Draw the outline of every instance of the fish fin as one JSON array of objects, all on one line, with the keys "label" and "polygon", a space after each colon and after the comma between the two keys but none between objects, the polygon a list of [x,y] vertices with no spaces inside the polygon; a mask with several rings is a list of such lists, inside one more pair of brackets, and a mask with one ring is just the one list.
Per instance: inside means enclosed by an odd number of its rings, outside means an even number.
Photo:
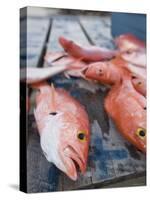
[{"label": "fish fin", "polygon": [[[85,68],[84,64],[80,63],[84,58],[85,57],[81,57],[79,58],[74,61],[73,61],[66,65],[66,71],[64,72],[64,76],[68,79],[72,78],[70,77],[72,76],[85,78],[85,77],[82,73],[83,69],[85,69]],[[81,72],[77,75],[76,74],[76,70],[79,71]]]},{"label": "fish fin", "polygon": [[64,74],[64,75],[67,79],[71,79],[70,78],[69,72],[65,71]]}]

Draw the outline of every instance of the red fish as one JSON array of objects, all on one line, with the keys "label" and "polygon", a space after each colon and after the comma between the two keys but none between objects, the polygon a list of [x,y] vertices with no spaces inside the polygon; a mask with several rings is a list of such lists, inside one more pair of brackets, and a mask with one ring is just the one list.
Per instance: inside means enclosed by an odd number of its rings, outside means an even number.
[{"label": "red fish", "polygon": [[32,86],[41,91],[37,94],[36,99],[36,108],[34,111],[36,121],[40,135],[40,139],[41,147],[45,156],[48,161],[53,163],[62,171],[73,180],[76,180],[78,176],[77,173],[77,164],[82,173],[84,173],[86,169],[88,152],[90,132],[89,127],[89,121],[88,116],[84,108],[78,101],[71,97],[69,93],[62,89],[58,88],[54,89],[54,87],[49,85],[45,83],[37,84]]},{"label": "red fish", "polygon": [[129,63],[130,63],[137,66],[137,67],[146,68],[146,52],[144,51],[134,51],[132,52],[125,52],[121,53],[121,57]]},{"label": "red fish", "polygon": [[66,52],[68,52],[68,54],[76,58],[81,58],[82,56],[82,60],[89,62],[94,61],[98,61],[110,59],[115,56],[119,52],[115,50],[111,50],[94,46],[84,47],[75,43],[74,42],[63,37],[60,37],[59,40],[59,42]]},{"label": "red fish", "polygon": [[134,89],[132,84],[130,80],[123,79],[120,83],[116,84],[110,91],[105,99],[104,104],[104,106],[107,112],[111,118],[112,118],[121,134],[130,142],[136,147],[140,150],[145,153],[146,151],[146,110],[145,112],[146,106],[146,101],[142,95],[141,95]]},{"label": "red fish", "polygon": [[111,50],[95,46],[83,47],[74,42],[63,37],[61,37],[59,38],[59,42],[66,52],[68,52],[68,54],[76,58],[78,58],[82,57],[84,61],[91,62],[95,61],[93,62],[100,61],[109,60],[114,57],[120,55],[125,60],[135,65],[143,67],[146,67],[146,46],[144,42],[138,39],[138,38],[131,34],[123,34],[125,35],[121,35],[114,40],[116,45],[118,48],[118,50]]},{"label": "red fish", "polygon": [[146,43],[139,39],[135,36],[131,34],[124,34],[119,36],[115,39],[115,42],[121,53],[121,57],[125,60],[135,65],[142,67],[146,67]]},{"label": "red fish", "polygon": [[146,101],[145,97],[135,90],[130,73],[125,67],[120,67],[120,65],[116,65],[109,62],[98,62],[90,65],[85,72],[86,77],[93,80],[97,80],[102,83],[112,85],[112,87],[105,100],[105,108],[107,112],[112,118],[120,131],[127,140],[129,141],[139,149],[144,152],[146,151]]},{"label": "red fish", "polygon": [[110,85],[114,84],[120,80],[128,70],[128,74],[130,77],[133,85],[136,90],[143,95],[146,96],[146,70],[142,68],[134,66],[134,65],[128,63],[121,58],[120,57],[116,57],[116,58],[109,61],[101,62],[97,62],[87,65],[81,70],[83,74],[82,77],[84,77],[88,79],[99,81],[104,84],[108,84]]}]

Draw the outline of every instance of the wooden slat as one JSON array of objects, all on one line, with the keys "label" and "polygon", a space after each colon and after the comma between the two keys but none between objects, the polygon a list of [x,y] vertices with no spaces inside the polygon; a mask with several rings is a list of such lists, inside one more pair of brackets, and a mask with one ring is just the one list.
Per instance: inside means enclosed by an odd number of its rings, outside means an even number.
[{"label": "wooden slat", "polygon": [[117,178],[116,177],[112,160],[110,154],[111,153],[105,145],[104,147],[103,134],[103,133],[96,119],[92,125],[92,129],[91,146],[92,149],[91,154],[91,159],[93,163],[94,167],[92,169],[92,180],[93,184],[107,181],[113,179]]},{"label": "wooden slat", "polygon": [[45,41],[47,34],[49,26],[49,22],[50,23],[48,19],[32,19],[28,18],[27,21],[27,56],[27,67],[37,67],[39,60],[41,56],[42,51],[45,44]]},{"label": "wooden slat", "polygon": [[[109,130],[109,134],[105,136],[105,140],[104,138],[105,144],[110,152],[112,159],[114,167],[115,173],[116,173],[116,177],[119,177],[131,174],[135,174],[135,168],[131,160],[131,157],[127,149],[126,150],[125,142],[127,142],[118,131],[115,126],[113,121],[110,118],[109,121],[109,125],[110,129]],[[135,150],[136,152],[136,149]]]},{"label": "wooden slat", "polygon": [[[27,67],[39,67],[38,65],[41,57],[42,55],[43,49],[45,45],[46,39],[48,33],[50,22],[50,20],[48,19],[43,19],[29,18],[28,16],[27,21]],[[35,102],[35,91],[32,91],[32,93],[30,93],[30,115],[31,113],[32,115]],[[23,53],[24,53],[25,49],[22,49]]]},{"label": "wooden slat", "polygon": [[94,44],[97,46],[109,48],[114,48],[114,46],[112,40],[111,32],[110,21],[110,17],[98,17],[94,16],[86,17],[88,16],[84,17],[83,16],[79,18],[81,25],[90,37]]},{"label": "wooden slat", "polygon": [[[52,164],[48,162],[41,151],[41,148],[39,140],[39,136],[36,127],[35,122],[30,116],[28,120],[29,121],[33,122],[29,128],[28,133],[29,131],[29,141],[27,149],[27,168],[28,192],[40,192],[55,191],[57,190],[58,178],[57,174],[59,174],[59,170],[52,165]],[[27,25],[27,67],[38,67],[39,60],[41,56],[46,40],[47,32],[48,34],[49,24],[50,24],[48,19],[32,19],[28,18]],[[33,113],[33,109],[35,100],[35,91],[31,91],[33,92],[30,95],[30,102],[31,106],[30,113]]]},{"label": "wooden slat", "polygon": [[63,50],[58,41],[58,39],[60,36],[64,36],[75,41],[81,42],[83,45],[87,45],[88,43],[88,41],[85,36],[81,29],[80,25],[78,23],[75,18],[70,17],[66,17],[60,16],[55,18],[54,17],[52,24],[52,28],[49,40],[47,46],[47,50],[50,51],[61,51]]}]

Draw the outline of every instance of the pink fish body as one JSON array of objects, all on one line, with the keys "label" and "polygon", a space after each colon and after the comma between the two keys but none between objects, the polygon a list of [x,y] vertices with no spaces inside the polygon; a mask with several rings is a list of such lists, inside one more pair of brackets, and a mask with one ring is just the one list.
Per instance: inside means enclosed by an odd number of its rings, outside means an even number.
[{"label": "pink fish body", "polygon": [[125,138],[136,147],[143,152],[146,153],[146,109],[145,111],[146,105],[146,99],[135,90],[130,80],[125,80],[125,79],[120,83],[116,84],[110,91],[105,99],[104,106],[106,110],[109,115],[114,121],[118,129]]},{"label": "pink fish body", "polygon": [[129,72],[126,67],[122,67],[121,62],[119,65],[115,65],[115,62],[112,63],[108,62],[98,62],[90,65],[88,69],[86,70],[85,75],[87,77],[98,81],[104,84],[112,85],[112,87],[105,99],[104,104],[106,111],[109,115],[114,121],[117,127],[120,132],[124,137],[141,151],[146,152],[146,98],[135,90],[133,82]]},{"label": "pink fish body", "polygon": [[69,95],[69,93],[62,89],[54,89],[54,87],[44,83],[43,84],[35,85],[35,88],[39,89],[40,93],[36,97],[36,108],[34,111],[36,121],[40,135],[40,139],[41,147],[45,156],[48,161],[53,163],[62,171],[73,180],[76,180],[78,176],[77,173],[77,164],[82,173],[84,173],[86,169],[87,158],[88,154],[89,138],[90,131],[89,130],[89,123],[88,116],[83,106],[79,102]]},{"label": "pink fish body", "polygon": [[135,89],[144,96],[146,96],[146,72],[145,68],[143,68],[137,67],[125,61],[121,58],[120,57],[116,57],[116,58],[111,60],[111,61],[100,62],[96,62],[88,65],[87,68],[84,72],[84,76],[89,79],[96,80],[104,84],[107,84],[111,85],[119,81],[120,81],[121,77],[122,77],[127,74],[131,77],[131,81]]},{"label": "pink fish body", "polygon": [[145,43],[132,34],[123,34],[115,38],[115,42],[120,51],[126,52],[124,51],[145,51],[146,47]]},{"label": "pink fish body", "polygon": [[68,54],[78,59],[82,57],[82,61],[83,60],[88,62],[95,61],[93,62],[98,61],[110,59],[115,56],[119,52],[116,50],[110,50],[105,48],[101,48],[96,46],[82,47],[84,46],[79,45],[71,40],[68,39],[63,37],[59,37],[59,41],[60,45],[64,48],[64,50],[68,52]]}]

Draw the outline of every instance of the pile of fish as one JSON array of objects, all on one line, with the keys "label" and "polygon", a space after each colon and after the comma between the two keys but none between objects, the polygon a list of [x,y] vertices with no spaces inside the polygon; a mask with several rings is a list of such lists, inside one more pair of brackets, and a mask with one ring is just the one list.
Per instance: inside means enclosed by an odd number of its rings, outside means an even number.
[{"label": "pile of fish", "polygon": [[[87,81],[91,80],[111,86],[111,87],[104,101],[104,106],[107,113],[113,120],[121,134],[138,149],[145,153],[146,151],[146,48],[145,43],[129,33],[118,37],[114,41],[117,48],[114,50],[105,49],[94,46],[84,47],[66,38],[62,37],[59,38],[59,42],[65,51],[63,52],[50,52],[45,55],[45,61],[52,66],[45,68],[28,68],[27,73],[27,83],[40,91],[36,97],[36,108],[34,112],[35,117],[41,140],[41,146],[47,160],[54,163],[57,167],[65,173],[73,180],[77,180],[77,164],[84,174],[87,164],[88,149],[90,137],[90,130],[88,116],[84,107],[67,92],[65,90],[57,88],[55,89],[53,85],[48,85],[44,80],[56,74],[63,72],[68,79],[71,76],[81,77]],[[24,73],[22,68],[21,75],[21,80],[25,79]]]}]

